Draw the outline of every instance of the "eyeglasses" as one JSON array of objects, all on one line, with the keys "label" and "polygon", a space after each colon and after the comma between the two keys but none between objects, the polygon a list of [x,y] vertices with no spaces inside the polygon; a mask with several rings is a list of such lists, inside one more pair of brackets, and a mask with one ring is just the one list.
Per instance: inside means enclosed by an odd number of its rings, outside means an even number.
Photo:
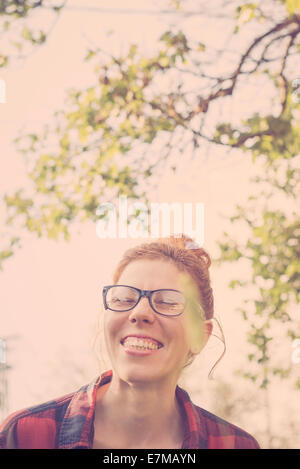
[{"label": "eyeglasses", "polygon": [[186,303],[186,299],[181,291],[170,289],[144,290],[125,285],[109,285],[103,287],[103,299],[105,308],[113,311],[122,312],[128,311],[134,308],[139,302],[142,297],[146,296],[152,309],[157,313],[164,316],[180,316],[184,311]]}]

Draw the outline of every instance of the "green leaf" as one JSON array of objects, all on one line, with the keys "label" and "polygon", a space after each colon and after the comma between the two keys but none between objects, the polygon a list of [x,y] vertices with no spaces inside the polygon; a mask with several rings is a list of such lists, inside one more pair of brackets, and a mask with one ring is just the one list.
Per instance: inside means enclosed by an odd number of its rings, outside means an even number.
[{"label": "green leaf", "polygon": [[300,12],[300,0],[286,0],[286,7],[287,11],[290,15],[299,14]]}]

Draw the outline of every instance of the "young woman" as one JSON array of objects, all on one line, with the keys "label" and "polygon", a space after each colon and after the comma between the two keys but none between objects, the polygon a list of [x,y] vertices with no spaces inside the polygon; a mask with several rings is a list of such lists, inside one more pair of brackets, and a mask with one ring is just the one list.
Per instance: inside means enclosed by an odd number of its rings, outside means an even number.
[{"label": "young woman", "polygon": [[107,449],[122,448],[157,448],[258,449],[259,445],[251,435],[236,426],[193,404],[188,394],[177,384],[183,368],[189,365],[205,346],[212,332],[213,298],[208,269],[211,263],[209,255],[185,236],[178,238],[172,236],[140,245],[127,251],[119,263],[113,277],[113,282],[103,288],[103,326],[106,346],[111,362],[111,369],[103,373],[92,382],[78,391],[46,403],[11,414],[0,427],[0,448],[103,448]]}]

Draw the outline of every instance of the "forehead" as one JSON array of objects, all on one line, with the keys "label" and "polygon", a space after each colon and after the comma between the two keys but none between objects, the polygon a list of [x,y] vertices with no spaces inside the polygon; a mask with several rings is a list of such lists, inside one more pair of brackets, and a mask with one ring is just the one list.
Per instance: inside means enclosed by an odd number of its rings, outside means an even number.
[{"label": "forehead", "polygon": [[142,289],[147,289],[152,290],[164,288],[168,288],[179,289],[179,278],[180,272],[173,262],[168,261],[156,260],[138,260],[132,262],[125,268],[118,281],[119,284],[127,284]]}]

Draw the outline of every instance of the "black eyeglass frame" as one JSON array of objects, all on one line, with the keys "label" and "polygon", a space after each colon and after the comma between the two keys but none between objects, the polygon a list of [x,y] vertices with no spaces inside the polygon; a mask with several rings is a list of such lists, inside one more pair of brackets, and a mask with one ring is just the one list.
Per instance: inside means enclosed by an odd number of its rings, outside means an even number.
[{"label": "black eyeglass frame", "polygon": [[[186,307],[187,302],[185,297],[184,297],[183,293],[178,290],[174,289],[165,289],[147,290],[143,290],[127,285],[108,285],[103,287],[103,300],[105,309],[108,309],[117,312],[126,312],[131,310],[136,307],[142,297],[145,296],[147,297],[150,305],[154,312],[155,312],[160,315],[167,317],[176,317],[182,315]],[[157,311],[154,307],[152,303],[152,294],[158,291],[174,291],[179,293],[182,294],[185,301],[183,309],[183,311],[177,314],[164,314]],[[135,305],[134,305],[127,309],[123,310],[116,310],[111,308],[107,306],[106,296],[109,289],[113,287],[117,287],[120,286],[128,287],[135,290],[139,293],[139,297]]]}]

